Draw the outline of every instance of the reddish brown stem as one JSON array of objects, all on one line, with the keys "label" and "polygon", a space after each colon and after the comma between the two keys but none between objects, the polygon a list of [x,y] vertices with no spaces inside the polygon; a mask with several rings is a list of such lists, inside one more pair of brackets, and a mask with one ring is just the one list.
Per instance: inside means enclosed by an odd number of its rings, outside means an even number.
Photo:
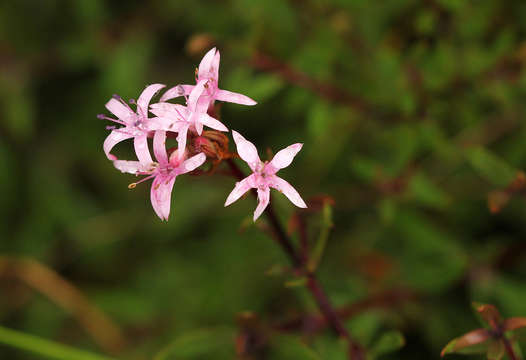
[{"label": "reddish brown stem", "polygon": [[505,337],[507,336],[502,336],[502,341],[504,345],[506,353],[510,359],[511,360],[517,360],[519,359],[514,350],[508,338]]},{"label": "reddish brown stem", "polygon": [[[351,337],[318,281],[314,273],[310,272],[306,274],[307,280],[307,288],[312,295],[325,319],[333,331],[339,336],[347,340],[349,347],[349,358],[353,360],[365,360],[365,354],[364,349]],[[275,238],[288,257],[291,262],[296,269],[301,271],[304,267],[304,263],[296,251],[291,241],[284,230],[275,213],[270,203],[265,210],[266,215],[275,234]],[[239,168],[232,158],[226,161],[234,176],[239,180],[245,179],[245,174]],[[253,191],[252,192],[257,198],[257,193]]]}]

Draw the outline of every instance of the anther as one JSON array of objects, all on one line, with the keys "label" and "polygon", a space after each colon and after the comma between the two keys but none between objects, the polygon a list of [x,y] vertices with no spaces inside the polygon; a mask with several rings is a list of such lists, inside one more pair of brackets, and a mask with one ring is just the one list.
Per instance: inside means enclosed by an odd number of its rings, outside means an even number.
[{"label": "anther", "polygon": [[128,185],[128,189],[134,189],[137,185],[137,183],[131,183]]}]

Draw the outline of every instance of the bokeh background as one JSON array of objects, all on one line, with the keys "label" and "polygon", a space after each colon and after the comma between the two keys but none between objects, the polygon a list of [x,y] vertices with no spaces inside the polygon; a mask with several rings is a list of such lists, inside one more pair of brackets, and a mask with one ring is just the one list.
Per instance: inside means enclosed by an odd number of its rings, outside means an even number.
[{"label": "bokeh background", "polygon": [[[173,195],[170,221],[163,223],[155,216],[149,201],[149,183],[127,190],[134,177],[117,172],[101,151],[108,123],[95,118],[112,94],[135,99],[149,83],[192,83],[201,56],[214,45],[221,51],[220,87],[245,94],[259,102],[254,108],[225,103],[220,110],[223,123],[250,138],[263,153],[297,142],[306,144],[292,165],[281,173],[306,198],[333,197],[331,233],[317,273],[336,306],[346,310],[345,324],[355,337],[382,359],[437,359],[446,342],[480,325],[470,309],[472,300],[495,304],[505,317],[526,316],[525,205],[526,129],[524,125],[526,87],[526,3],[521,0],[494,1],[430,0],[263,0],[174,1],[20,0],[0,3],[0,326],[20,333],[0,332],[0,359],[41,359],[47,346],[19,334],[28,334],[97,354],[136,359],[346,359],[343,344],[325,329],[313,334],[307,326],[285,329],[279,325],[317,310],[306,289],[287,268],[288,260],[265,232],[265,222],[250,223],[255,201],[250,196],[225,209],[223,204],[234,183],[224,175],[178,178]],[[327,208],[307,214],[309,238],[314,247],[328,215]],[[278,193],[272,200],[284,225],[297,210]],[[131,144],[122,144],[118,151],[131,153]]]}]

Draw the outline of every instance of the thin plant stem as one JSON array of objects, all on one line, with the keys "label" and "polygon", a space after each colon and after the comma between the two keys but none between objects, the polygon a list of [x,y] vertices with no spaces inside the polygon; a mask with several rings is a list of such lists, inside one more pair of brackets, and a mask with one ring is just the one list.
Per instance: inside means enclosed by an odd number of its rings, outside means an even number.
[{"label": "thin plant stem", "polygon": [[[314,272],[306,272],[307,284],[307,288],[317,303],[318,307],[331,329],[339,336],[347,340],[349,347],[349,358],[353,360],[365,360],[365,354],[363,348],[353,339],[341,320],[325,292],[321,286]],[[277,242],[289,258],[294,267],[299,270],[305,270],[306,262],[302,261],[302,257],[298,254],[278,219],[271,204],[266,207],[265,213],[274,232]],[[242,171],[232,159],[225,160],[231,170],[233,175],[239,180],[245,179],[245,175]],[[253,191],[252,192],[257,198],[257,193]]]},{"label": "thin plant stem", "polygon": [[510,359],[511,360],[519,360],[519,357],[516,355],[514,350],[508,338],[505,338],[507,337],[503,335],[502,337],[502,341],[504,345],[506,353]]}]

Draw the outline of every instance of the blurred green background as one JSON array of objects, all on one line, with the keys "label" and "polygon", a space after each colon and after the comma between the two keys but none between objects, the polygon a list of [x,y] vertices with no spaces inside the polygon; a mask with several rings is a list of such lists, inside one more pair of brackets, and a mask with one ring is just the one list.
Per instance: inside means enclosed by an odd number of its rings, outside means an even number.
[{"label": "blurred green background", "polygon": [[[221,121],[253,141],[263,154],[268,147],[275,151],[298,141],[306,144],[292,166],[280,172],[307,199],[324,194],[334,198],[333,228],[317,274],[336,306],[352,310],[344,324],[361,343],[381,354],[381,341],[388,345],[402,333],[406,343],[400,350],[379,356],[383,359],[436,359],[447,341],[479,326],[470,308],[472,300],[495,304],[505,316],[526,316],[526,241],[526,186],[520,171],[526,168],[526,128],[523,124],[526,89],[526,3],[522,0],[493,1],[431,0],[262,0],[174,1],[22,0],[0,2],[0,325],[76,348],[128,359],[346,359],[344,347],[327,329],[314,334],[307,327],[278,332],[277,325],[317,309],[307,291],[279,266],[288,266],[288,260],[260,228],[250,223],[255,201],[250,196],[225,209],[222,204],[235,183],[226,176],[179,177],[173,191],[171,221],[162,224],[150,207],[148,182],[131,191],[126,186],[136,178],[117,172],[101,151],[108,123],[95,118],[113,93],[136,99],[147,83],[192,83],[201,56],[214,45],[221,51],[220,88],[243,93],[259,102],[255,107],[223,104]],[[0,346],[0,359],[39,359],[44,357],[9,346],[4,333]],[[284,224],[296,210],[280,193],[272,200]],[[321,211],[309,214],[309,237],[314,246],[323,221]],[[119,146],[120,151],[130,151],[130,143]]]}]

